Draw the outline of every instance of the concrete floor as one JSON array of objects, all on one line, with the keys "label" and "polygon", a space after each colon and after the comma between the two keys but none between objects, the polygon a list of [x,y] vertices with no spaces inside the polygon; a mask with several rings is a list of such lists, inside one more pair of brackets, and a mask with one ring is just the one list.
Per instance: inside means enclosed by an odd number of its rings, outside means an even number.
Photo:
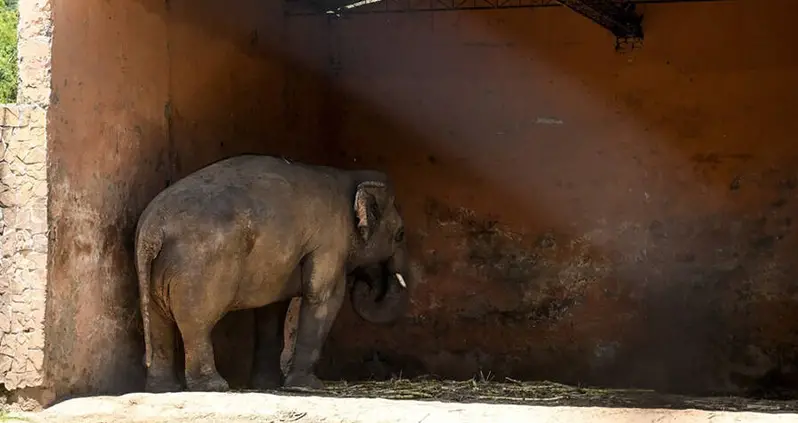
[{"label": "concrete floor", "polygon": [[184,393],[154,394],[137,393],[114,397],[91,397],[68,400],[37,413],[21,413],[6,415],[5,419],[19,417],[31,422],[151,422],[257,422],[344,423],[416,423],[449,422],[453,423],[533,421],[537,423],[588,421],[592,423],[699,422],[725,423],[736,422],[758,423],[783,422],[798,422],[798,414],[777,414],[689,410],[582,407],[554,407],[464,403],[448,403],[428,401],[403,401],[368,398],[331,398],[307,396],[280,396],[262,393]]}]

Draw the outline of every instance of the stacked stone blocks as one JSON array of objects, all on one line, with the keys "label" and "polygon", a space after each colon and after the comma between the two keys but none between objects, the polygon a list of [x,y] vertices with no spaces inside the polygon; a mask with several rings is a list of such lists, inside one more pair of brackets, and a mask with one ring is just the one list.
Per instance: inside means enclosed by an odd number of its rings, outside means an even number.
[{"label": "stacked stone blocks", "polygon": [[47,124],[47,112],[51,99],[51,55],[53,24],[50,0],[19,0],[18,52],[19,76],[18,104],[0,106],[0,387],[12,392],[44,386],[45,309],[48,257],[48,239]]},{"label": "stacked stone blocks", "polygon": [[43,382],[44,330],[48,240],[46,158],[46,110],[36,105],[4,105],[0,110],[0,211],[0,318],[0,382],[9,390],[40,386]]}]

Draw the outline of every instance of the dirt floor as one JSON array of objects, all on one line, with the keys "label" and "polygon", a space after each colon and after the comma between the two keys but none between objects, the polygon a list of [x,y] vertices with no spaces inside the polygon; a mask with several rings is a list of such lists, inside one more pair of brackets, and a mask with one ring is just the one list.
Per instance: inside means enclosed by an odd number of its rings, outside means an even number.
[{"label": "dirt floor", "polygon": [[201,421],[330,423],[425,422],[527,421],[533,419],[539,422],[556,421],[627,422],[737,422],[798,422],[798,401],[755,400],[731,397],[714,397],[694,398],[683,396],[665,395],[643,390],[608,390],[573,387],[553,383],[487,382],[475,380],[460,382],[444,382],[419,379],[356,383],[330,383],[326,392],[272,392],[131,394],[115,397],[96,397],[72,399],[55,405],[40,413],[8,412],[0,418],[0,422],[21,419],[32,422],[195,422]]}]

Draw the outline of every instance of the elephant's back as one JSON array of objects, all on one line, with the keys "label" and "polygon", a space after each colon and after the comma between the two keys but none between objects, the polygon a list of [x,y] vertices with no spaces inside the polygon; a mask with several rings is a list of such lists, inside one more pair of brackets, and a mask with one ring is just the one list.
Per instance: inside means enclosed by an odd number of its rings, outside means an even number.
[{"label": "elephant's back", "polygon": [[164,190],[154,198],[141,218],[175,235],[190,230],[216,230],[226,227],[248,226],[257,232],[271,225],[292,227],[298,219],[314,220],[346,205],[338,174],[332,169],[291,162],[277,157],[258,155],[242,155],[221,160],[206,166],[186,176]]},{"label": "elephant's back", "polygon": [[[341,183],[341,179],[345,172],[328,167],[309,165],[271,156],[247,154],[228,158],[210,164],[186,176],[165,190],[172,191],[168,196],[200,196],[204,194],[214,194],[224,191],[244,190],[254,195],[276,195],[283,190],[315,189],[329,192],[339,190]],[[323,196],[325,192],[316,192],[317,196]]]},{"label": "elephant's back", "polygon": [[[256,192],[264,190],[281,191],[291,184],[286,178],[279,176],[279,159],[269,156],[243,155],[217,161],[197,170],[182,178],[162,191],[152,200],[151,205],[155,208],[171,214],[186,212],[192,209],[213,211],[218,208],[222,210],[240,207],[253,206],[257,201]],[[261,200],[268,203],[268,197]]]}]

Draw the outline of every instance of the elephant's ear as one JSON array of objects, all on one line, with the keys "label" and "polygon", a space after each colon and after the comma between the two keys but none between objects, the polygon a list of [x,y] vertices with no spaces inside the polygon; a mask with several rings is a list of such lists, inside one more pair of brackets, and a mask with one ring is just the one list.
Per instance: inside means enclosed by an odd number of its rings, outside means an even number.
[{"label": "elephant's ear", "polygon": [[382,213],[381,205],[386,204],[388,193],[387,187],[384,183],[372,181],[366,182],[362,182],[357,186],[354,204],[354,209],[357,222],[357,228],[361,236],[364,240],[368,240],[377,226]]}]

